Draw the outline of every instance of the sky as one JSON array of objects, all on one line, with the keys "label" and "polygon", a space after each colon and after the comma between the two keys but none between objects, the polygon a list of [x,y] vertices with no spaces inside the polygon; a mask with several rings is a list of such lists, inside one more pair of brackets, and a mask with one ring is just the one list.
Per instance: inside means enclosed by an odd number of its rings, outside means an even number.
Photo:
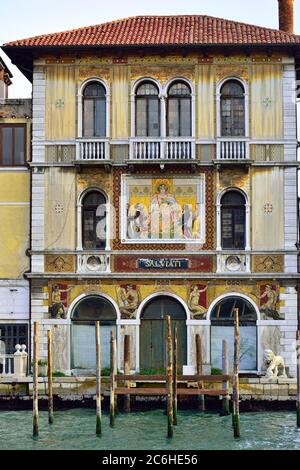
[{"label": "sky", "polygon": [[[61,31],[91,25],[135,15],[165,15],[188,14],[203,14],[230,19],[272,28],[278,28],[278,0],[272,0],[221,0],[116,0],[107,1],[99,0],[9,0],[8,2],[0,0],[0,18],[1,22],[0,33],[0,44],[14,40],[42,34]],[[9,98],[31,97],[31,85],[27,80],[10,62],[7,56],[0,50],[0,55],[3,57],[14,76],[13,85],[9,87]],[[295,32],[300,34],[300,0],[295,0]]]}]

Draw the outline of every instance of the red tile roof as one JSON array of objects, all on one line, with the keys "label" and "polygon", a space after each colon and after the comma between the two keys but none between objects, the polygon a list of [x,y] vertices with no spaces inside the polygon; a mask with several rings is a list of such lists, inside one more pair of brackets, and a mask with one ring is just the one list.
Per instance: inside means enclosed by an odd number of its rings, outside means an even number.
[{"label": "red tile roof", "polygon": [[50,46],[54,47],[65,46],[120,46],[195,45],[255,45],[300,44],[300,36],[281,31],[208,16],[192,15],[182,16],[140,16],[127,18],[93,26],[85,27],[58,33],[48,34],[15,41],[5,44],[5,46]]}]

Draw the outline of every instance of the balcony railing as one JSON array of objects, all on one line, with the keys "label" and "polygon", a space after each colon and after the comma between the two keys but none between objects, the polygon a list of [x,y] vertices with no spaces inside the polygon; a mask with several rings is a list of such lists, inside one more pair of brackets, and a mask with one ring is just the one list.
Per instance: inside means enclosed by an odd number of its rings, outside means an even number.
[{"label": "balcony railing", "polygon": [[248,139],[238,138],[222,138],[217,140],[217,160],[227,161],[249,160],[250,156]]},{"label": "balcony railing", "polygon": [[130,145],[130,160],[148,161],[171,160],[181,161],[182,160],[190,160],[195,159],[195,139],[190,138],[158,139],[136,138],[131,140]]},{"label": "balcony railing", "polygon": [[9,376],[13,375],[14,369],[14,355],[2,354],[0,354],[0,375],[5,376]]},{"label": "balcony railing", "polygon": [[98,161],[109,160],[109,139],[79,139],[76,144],[76,160],[81,161],[88,161],[86,162]]}]

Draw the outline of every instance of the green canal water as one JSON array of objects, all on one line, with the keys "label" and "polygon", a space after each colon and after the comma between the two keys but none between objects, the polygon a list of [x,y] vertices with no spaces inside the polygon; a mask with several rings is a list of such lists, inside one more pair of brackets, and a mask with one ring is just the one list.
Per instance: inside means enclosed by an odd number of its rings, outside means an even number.
[{"label": "green canal water", "polygon": [[236,441],[233,437],[231,422],[231,417],[221,417],[216,413],[200,413],[196,411],[183,411],[179,413],[179,425],[175,428],[174,439],[166,439],[166,417],[161,410],[146,412],[135,412],[128,415],[120,413],[117,417],[115,428],[111,429],[109,425],[109,416],[105,413],[103,417],[103,435],[100,439],[94,435],[95,423],[95,411],[87,409],[74,409],[76,410],[60,411],[55,413],[55,423],[49,427],[47,420],[47,412],[40,412],[40,436],[36,441],[31,438],[32,424],[32,415],[30,411],[16,411],[0,412],[0,449],[15,450],[122,450],[248,450],[260,449],[265,450],[275,449],[280,450],[300,450],[300,433],[295,426],[296,418],[295,413],[283,412],[266,412],[241,414],[241,438]]}]

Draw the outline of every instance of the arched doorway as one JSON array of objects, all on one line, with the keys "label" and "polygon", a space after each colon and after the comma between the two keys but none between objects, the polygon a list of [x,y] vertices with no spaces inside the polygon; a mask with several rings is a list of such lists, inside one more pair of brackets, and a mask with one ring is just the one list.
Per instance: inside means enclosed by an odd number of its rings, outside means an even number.
[{"label": "arched doorway", "polygon": [[239,308],[240,343],[239,368],[242,371],[257,371],[257,326],[256,328],[257,316],[254,306],[249,301],[242,297],[234,296],[227,296],[216,303],[210,315],[211,323],[211,364],[213,368],[222,368],[222,341],[227,339],[229,344],[229,366],[231,370],[233,365],[234,345],[234,309]]},{"label": "arched doorway", "polygon": [[165,319],[168,314],[171,318],[172,330],[173,336],[176,323],[178,328],[178,364],[181,371],[183,365],[187,363],[187,340],[186,317],[185,309],[179,301],[169,296],[160,295],[154,298],[146,304],[141,314],[140,341],[140,371],[146,370],[159,371],[165,369],[166,341],[166,323]]},{"label": "arched doorway", "polygon": [[115,308],[109,300],[101,296],[92,295],[83,298],[75,306],[72,313],[71,352],[71,359],[72,369],[87,370],[96,368],[95,328],[95,322],[100,320],[101,348],[101,367],[105,368],[110,366],[110,335],[112,330],[116,332],[116,322],[117,316]]}]

